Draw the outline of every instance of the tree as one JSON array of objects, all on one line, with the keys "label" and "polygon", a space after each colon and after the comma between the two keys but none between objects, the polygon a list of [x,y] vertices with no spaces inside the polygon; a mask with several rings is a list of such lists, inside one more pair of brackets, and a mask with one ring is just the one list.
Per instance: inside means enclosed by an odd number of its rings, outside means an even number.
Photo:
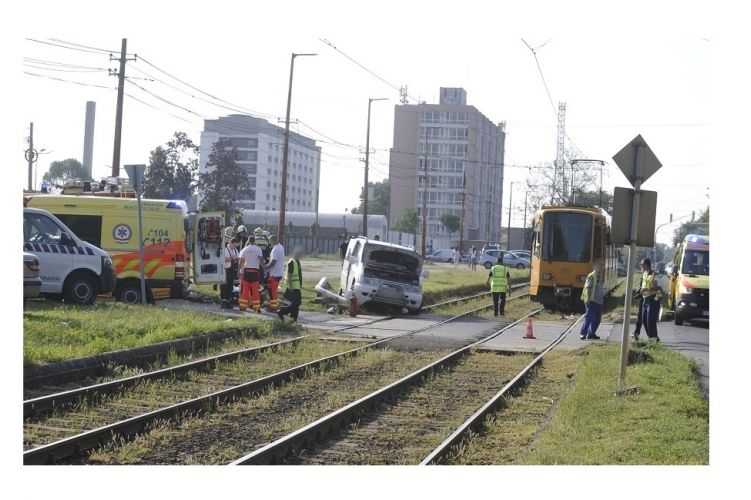
[{"label": "tree", "polygon": [[60,161],[55,161],[51,163],[48,171],[44,175],[42,179],[54,185],[61,185],[70,180],[76,179],[89,180],[89,178],[83,166],[78,160],[71,158]]},{"label": "tree", "polygon": [[145,188],[145,197],[150,198],[173,199],[188,200],[195,188],[195,177],[198,166],[198,148],[186,134],[187,133],[177,131],[164,147],[160,145],[151,151],[149,165],[146,171],[144,180]]},{"label": "tree", "polygon": [[[368,186],[372,188],[373,192],[373,196],[368,198],[368,213],[371,215],[379,214],[388,216],[388,212],[390,204],[390,187],[389,180],[387,179],[381,182],[368,183]],[[360,202],[359,206],[351,210],[351,213],[355,214],[362,213],[364,209],[364,198],[365,194],[364,189],[361,189]]]},{"label": "tree", "polygon": [[450,234],[453,234],[459,230],[460,226],[460,220],[459,216],[451,214],[443,214],[440,219],[442,224]]},{"label": "tree", "polygon": [[676,246],[683,241],[683,240],[687,234],[709,235],[709,207],[707,207],[699,216],[697,220],[682,223],[674,232],[673,241],[673,245]]},{"label": "tree", "polygon": [[419,224],[418,214],[416,209],[409,208],[404,210],[394,226],[394,229],[398,231],[416,235]]},{"label": "tree", "polygon": [[[568,205],[572,200],[572,190],[571,186],[572,170],[571,164],[567,161],[562,172],[558,171],[557,180],[554,175],[556,171],[552,164],[542,164],[530,168],[530,175],[527,181],[527,188],[529,192],[529,203],[531,207],[539,208],[544,205]],[[574,183],[573,190],[576,194],[576,203],[580,205],[580,197],[584,194],[593,192],[597,194],[597,202],[591,205],[599,205],[600,165],[594,162],[577,162],[573,168],[574,172]]]},{"label": "tree", "polygon": [[206,171],[199,174],[197,188],[202,197],[200,209],[205,211],[224,210],[229,221],[231,214],[235,214],[235,201],[239,198],[250,196],[251,187],[249,179],[246,173],[237,163],[237,151],[235,147],[230,147],[230,142],[224,138],[212,145],[212,149],[208,159]]}]

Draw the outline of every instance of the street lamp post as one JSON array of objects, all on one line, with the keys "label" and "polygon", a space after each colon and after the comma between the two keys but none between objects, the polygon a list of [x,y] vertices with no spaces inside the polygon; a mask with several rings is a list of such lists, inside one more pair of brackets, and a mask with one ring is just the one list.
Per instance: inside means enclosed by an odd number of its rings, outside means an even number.
[{"label": "street lamp post", "polygon": [[368,213],[368,185],[369,163],[369,155],[370,149],[369,145],[370,135],[370,129],[371,107],[373,101],[383,101],[388,99],[386,98],[368,98],[368,104],[366,142],[365,160],[364,179],[363,204],[363,220],[362,224],[363,230],[363,234],[367,239],[368,233],[367,219]]},{"label": "street lamp post", "polygon": [[286,207],[286,198],[288,167],[288,155],[289,139],[290,117],[292,92],[292,88],[295,58],[299,56],[315,56],[318,54],[312,53],[292,53],[291,58],[287,106],[286,112],[284,141],[283,154],[283,160],[281,185],[280,208],[279,221],[277,231],[277,240],[280,244],[284,242],[284,238]]},{"label": "street lamp post", "polygon": [[509,210],[508,214],[507,237],[507,251],[510,250],[511,234],[511,219],[512,205],[513,187],[514,181],[510,182],[509,195]]}]

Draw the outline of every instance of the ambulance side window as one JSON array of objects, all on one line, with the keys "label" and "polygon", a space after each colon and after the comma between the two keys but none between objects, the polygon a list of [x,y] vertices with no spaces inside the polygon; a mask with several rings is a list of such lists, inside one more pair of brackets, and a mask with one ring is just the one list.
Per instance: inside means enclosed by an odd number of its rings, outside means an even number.
[{"label": "ambulance side window", "polygon": [[81,239],[96,246],[101,248],[101,240],[102,216],[81,215],[59,214],[55,214],[67,227]]}]

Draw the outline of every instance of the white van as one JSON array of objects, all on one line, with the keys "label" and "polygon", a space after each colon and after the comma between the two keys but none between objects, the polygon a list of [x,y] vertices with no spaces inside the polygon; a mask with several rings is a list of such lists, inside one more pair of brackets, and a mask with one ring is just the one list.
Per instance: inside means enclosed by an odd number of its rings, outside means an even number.
[{"label": "white van", "polygon": [[348,298],[355,297],[360,305],[372,302],[400,306],[412,313],[418,313],[422,305],[422,282],[423,278],[422,259],[415,251],[407,247],[361,237],[350,239],[343,263],[340,282],[341,283],[340,294]]},{"label": "white van", "polygon": [[91,304],[95,301],[97,294],[110,293],[115,281],[112,261],[108,253],[95,246],[80,239],[56,217],[46,210],[31,208],[24,208],[24,251],[33,253],[39,261],[39,274],[42,282],[40,291],[42,295],[53,296],[62,296],[66,302],[82,305]]}]

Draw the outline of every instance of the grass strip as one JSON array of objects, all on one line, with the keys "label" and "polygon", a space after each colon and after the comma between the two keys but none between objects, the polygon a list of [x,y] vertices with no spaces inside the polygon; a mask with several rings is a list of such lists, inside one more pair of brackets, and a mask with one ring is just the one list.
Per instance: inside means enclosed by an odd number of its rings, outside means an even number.
[{"label": "grass strip", "polygon": [[651,345],[643,348],[645,360],[629,366],[627,383],[641,388],[638,394],[620,397],[613,395],[619,359],[619,347],[614,345],[594,345],[589,348],[588,354],[577,371],[575,386],[563,399],[549,427],[541,432],[529,454],[519,462],[529,464],[708,464],[709,440],[709,403],[704,400],[693,372],[692,361],[659,345]]},{"label": "grass strip", "polygon": [[94,355],[117,350],[132,348],[195,335],[226,330],[255,329],[259,332],[271,333],[271,322],[250,318],[228,318],[185,311],[177,311],[153,306],[127,305],[117,302],[102,302],[92,306],[73,306],[48,301],[28,303],[23,313],[24,331],[24,365],[43,364]]}]

